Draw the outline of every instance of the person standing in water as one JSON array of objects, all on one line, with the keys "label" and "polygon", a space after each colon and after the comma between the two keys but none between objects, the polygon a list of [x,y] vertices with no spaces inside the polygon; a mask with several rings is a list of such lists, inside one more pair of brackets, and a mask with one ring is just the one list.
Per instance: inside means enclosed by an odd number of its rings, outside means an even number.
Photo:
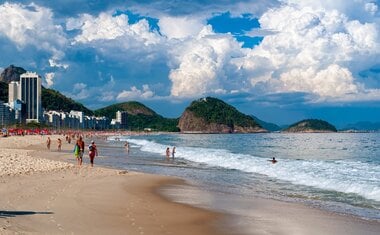
[{"label": "person standing in water", "polygon": [[176,151],[176,147],[173,147],[172,152],[172,158],[174,159]]},{"label": "person standing in water", "polygon": [[171,148],[167,147],[166,152],[166,158],[169,159],[170,157],[170,149]]},{"label": "person standing in water", "polygon": [[276,161],[275,157],[273,157],[272,160],[267,160],[269,161],[273,163],[273,164],[277,163],[277,159]]}]

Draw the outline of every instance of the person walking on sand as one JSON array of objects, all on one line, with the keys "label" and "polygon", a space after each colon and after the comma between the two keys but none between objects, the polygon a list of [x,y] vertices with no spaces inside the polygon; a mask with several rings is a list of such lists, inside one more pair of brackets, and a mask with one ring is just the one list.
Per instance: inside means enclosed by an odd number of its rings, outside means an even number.
[{"label": "person walking on sand", "polygon": [[49,150],[50,150],[51,140],[49,136],[46,142],[47,148]]},{"label": "person walking on sand", "polygon": [[172,158],[174,159],[176,151],[176,147],[173,147],[172,152]]},{"label": "person walking on sand", "polygon": [[83,141],[81,136],[80,136],[76,143],[76,146],[78,146],[77,154],[75,155],[77,158],[78,166],[81,166],[83,161],[83,157],[85,144],[84,141]]},{"label": "person walking on sand", "polygon": [[59,137],[57,141],[58,143],[58,151],[61,151],[62,141]]},{"label": "person walking on sand", "polygon": [[97,148],[94,141],[91,141],[91,144],[89,146],[89,155],[91,166],[92,168],[93,166],[95,156],[98,156],[98,153]]}]

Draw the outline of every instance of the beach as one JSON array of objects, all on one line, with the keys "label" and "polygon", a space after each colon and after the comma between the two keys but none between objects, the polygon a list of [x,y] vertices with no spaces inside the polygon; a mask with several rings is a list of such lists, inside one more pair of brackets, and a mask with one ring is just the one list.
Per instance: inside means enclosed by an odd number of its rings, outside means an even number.
[{"label": "beach", "polygon": [[[0,216],[1,234],[128,234],[220,234],[213,225],[220,215],[208,211],[170,202],[160,196],[156,191],[160,185],[166,185],[178,183],[176,179],[146,174],[96,167],[92,168],[85,164],[80,168],[71,163],[50,160],[58,155],[62,158],[72,158],[72,155],[43,149],[46,138],[38,136],[26,136],[24,137],[10,137],[0,139],[0,146],[1,152],[0,165],[2,170],[0,179],[1,207]],[[31,156],[33,151],[28,149],[38,150],[37,154],[42,157]],[[63,150],[71,149],[72,145],[64,144]],[[58,139],[54,135],[51,140]]]},{"label": "beach", "polygon": [[[72,152],[73,144],[64,143],[62,152],[57,152],[55,141],[59,136],[52,136],[52,150],[47,150],[45,144],[46,136],[14,136],[0,139],[0,179],[1,207],[0,216],[1,234],[185,234],[330,234],[379,234],[380,226],[378,221],[365,220],[355,217],[337,214],[299,204],[255,197],[249,199],[236,197],[229,197],[224,194],[216,195],[212,198],[208,194],[208,199],[229,209],[224,211],[215,211],[208,209],[195,207],[186,203],[179,203],[177,199],[191,194],[188,189],[198,190],[196,186],[190,185],[183,179],[143,173],[122,169],[112,169],[97,166],[95,161],[95,167],[89,167],[87,157],[83,166],[78,168]],[[239,210],[234,208],[245,208],[245,210]]]}]

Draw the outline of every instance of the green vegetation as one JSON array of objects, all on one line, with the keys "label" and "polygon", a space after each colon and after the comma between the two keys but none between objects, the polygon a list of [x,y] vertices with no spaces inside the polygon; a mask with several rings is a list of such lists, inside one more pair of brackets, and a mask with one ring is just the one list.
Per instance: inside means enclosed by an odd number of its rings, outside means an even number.
[{"label": "green vegetation", "polygon": [[159,115],[149,108],[139,102],[131,101],[112,105],[96,110],[95,113],[96,116],[105,116],[111,119],[115,118],[117,111],[128,111],[127,128],[131,130],[142,130],[145,128],[149,128],[155,131],[161,131],[178,132],[179,130],[177,126],[178,124],[178,119],[173,119],[165,118]]},{"label": "green vegetation", "polygon": [[87,108],[83,105],[71,99],[52,89],[48,89],[43,87],[42,90],[42,107],[46,110],[53,110],[69,112],[72,110],[81,111],[83,111],[85,115],[93,115],[93,111]]},{"label": "green vegetation", "polygon": [[334,126],[327,122],[322,120],[314,119],[305,119],[307,120],[303,120],[291,125],[283,131],[290,132],[308,132],[312,131],[317,132],[337,132],[337,130]]},{"label": "green vegetation", "polygon": [[250,116],[244,114],[240,112],[232,106],[218,99],[210,97],[206,97],[208,98],[203,98],[192,102],[191,104],[186,110],[193,112],[195,116],[202,118],[208,123],[212,123],[223,124],[228,126],[232,128],[235,126],[248,127],[261,126]]}]

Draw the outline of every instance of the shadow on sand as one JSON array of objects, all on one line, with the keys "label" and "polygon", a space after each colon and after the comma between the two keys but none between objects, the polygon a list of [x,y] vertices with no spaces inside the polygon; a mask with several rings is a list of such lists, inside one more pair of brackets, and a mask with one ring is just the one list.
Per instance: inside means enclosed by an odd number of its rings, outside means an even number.
[{"label": "shadow on sand", "polygon": [[29,215],[42,214],[53,214],[53,212],[43,212],[27,211],[0,211],[0,218],[14,217],[19,216]]}]

